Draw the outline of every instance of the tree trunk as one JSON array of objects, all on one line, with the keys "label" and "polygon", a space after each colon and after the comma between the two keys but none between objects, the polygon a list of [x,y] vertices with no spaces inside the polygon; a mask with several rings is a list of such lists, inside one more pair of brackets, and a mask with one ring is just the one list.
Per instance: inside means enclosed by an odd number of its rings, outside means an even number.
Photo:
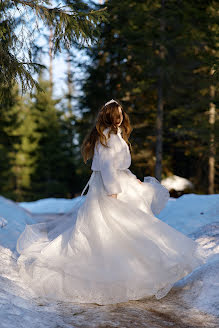
[{"label": "tree trunk", "polygon": [[160,60],[160,66],[158,69],[158,90],[157,94],[158,94],[157,108],[156,129],[156,156],[155,173],[155,177],[161,182],[162,168],[163,146],[163,111],[164,107],[163,90],[163,74],[164,76],[163,68],[162,64],[165,57],[164,40],[165,27],[164,12],[165,0],[162,0],[162,15],[163,15],[160,20],[161,39],[160,46],[159,56]]},{"label": "tree trunk", "polygon": [[[209,159],[209,166],[208,185],[208,192],[209,194],[213,194],[214,193],[215,175],[215,137],[214,132],[215,118],[215,114],[216,110],[214,102],[215,92],[215,88],[212,84],[210,87],[210,95],[211,99],[209,111],[209,115],[210,133],[210,140]],[[212,68],[211,70],[211,74],[212,76],[214,72]]]},{"label": "tree trunk", "polygon": [[72,98],[73,94],[72,96],[73,91],[72,80],[71,63],[71,57],[69,52],[68,50],[67,65],[67,77],[68,93],[68,104],[67,106],[70,113],[72,109]]},{"label": "tree trunk", "polygon": [[162,78],[160,75],[158,86],[158,102],[157,109],[156,128],[156,158],[155,173],[155,177],[160,181],[161,181],[162,167],[162,163],[163,143],[163,84]]},{"label": "tree trunk", "polygon": [[52,49],[53,49],[52,44],[53,33],[52,28],[50,28],[49,43],[49,56],[50,60],[49,73],[50,87],[51,93],[52,95],[53,87],[53,64]]}]

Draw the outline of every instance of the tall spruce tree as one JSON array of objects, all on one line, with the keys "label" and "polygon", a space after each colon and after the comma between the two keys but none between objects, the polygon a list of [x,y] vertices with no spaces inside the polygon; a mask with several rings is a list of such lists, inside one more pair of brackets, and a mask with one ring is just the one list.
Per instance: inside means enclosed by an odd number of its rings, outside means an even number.
[{"label": "tall spruce tree", "polygon": [[65,149],[66,145],[66,140],[62,128],[61,118],[62,112],[57,110],[56,106],[60,100],[54,100],[52,97],[50,85],[50,81],[44,81],[41,76],[39,79],[39,84],[43,86],[45,93],[40,92],[36,90],[33,96],[32,101],[31,110],[34,116],[34,120],[36,124],[36,131],[39,135],[38,145],[36,151],[36,168],[34,173],[32,176],[32,189],[36,199],[40,197],[57,197],[64,196],[69,191],[67,187],[68,179],[68,172],[66,169],[69,159]]},{"label": "tall spruce tree", "polygon": [[10,174],[13,178],[13,183],[10,187],[13,199],[17,201],[30,200],[34,200],[34,192],[32,184],[32,177],[36,171],[38,155],[38,146],[41,135],[37,130],[38,126],[37,127],[36,116],[37,114],[35,110],[32,105],[31,99],[29,94],[26,94],[24,98],[18,91],[18,100],[14,105],[13,109],[17,113],[18,117],[18,121],[17,128],[11,121],[11,133],[18,139],[13,144],[13,148],[10,154],[11,169]]}]

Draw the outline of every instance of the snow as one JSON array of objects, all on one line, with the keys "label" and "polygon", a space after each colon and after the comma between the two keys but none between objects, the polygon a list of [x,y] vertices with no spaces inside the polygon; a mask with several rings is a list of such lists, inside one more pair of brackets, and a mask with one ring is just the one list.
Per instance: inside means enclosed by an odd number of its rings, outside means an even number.
[{"label": "snow", "polygon": [[194,272],[193,276],[188,277],[183,279],[176,284],[180,288],[184,288],[185,292],[182,294],[184,301],[187,301],[187,303],[200,309],[201,310],[213,315],[215,314],[219,314],[219,293],[218,295],[219,287],[219,255],[212,260],[209,260],[208,264],[199,269]]},{"label": "snow", "polygon": [[182,191],[188,188],[188,189],[192,189],[194,187],[192,183],[187,179],[174,175],[172,175],[162,180],[161,183],[163,185],[169,190],[173,189],[177,191]]},{"label": "snow", "polygon": [[55,213],[59,213],[59,214],[67,212],[71,210],[78,201],[80,201],[81,197],[81,196],[72,199],[56,198],[48,198],[30,202],[23,202],[17,203],[23,208],[28,210],[33,213],[37,214],[48,213],[48,214]]},{"label": "snow", "polygon": [[204,195],[190,194],[186,194],[176,199],[171,198],[168,202],[166,206],[159,215],[158,217],[162,220],[181,232],[185,234],[189,234],[195,231],[199,228],[207,224],[215,221],[219,223],[219,195]]},{"label": "snow", "polygon": [[0,245],[15,251],[16,241],[22,231],[23,231],[26,224],[33,224],[34,222],[31,213],[26,210],[22,208],[14,202],[0,195]]},{"label": "snow", "polygon": [[[197,241],[204,251],[207,262],[176,283],[168,295],[159,301],[153,298],[149,298],[142,300],[103,306],[95,304],[80,304],[64,302],[49,302],[41,298],[36,298],[33,293],[23,282],[17,271],[16,260],[18,255],[15,250],[16,241],[19,235],[24,229],[26,224],[30,224],[51,218],[59,218],[60,213],[69,212],[74,205],[81,200],[81,196],[72,200],[51,198],[29,203],[21,203],[22,207],[14,202],[0,196],[0,318],[0,328],[9,328],[44,327],[48,328],[93,327],[156,327],[161,328],[169,326],[178,327],[210,327],[214,328],[219,327],[219,195],[207,195],[187,194],[176,199],[170,198],[166,206],[158,217],[168,224]],[[57,213],[49,216],[52,212]]]}]

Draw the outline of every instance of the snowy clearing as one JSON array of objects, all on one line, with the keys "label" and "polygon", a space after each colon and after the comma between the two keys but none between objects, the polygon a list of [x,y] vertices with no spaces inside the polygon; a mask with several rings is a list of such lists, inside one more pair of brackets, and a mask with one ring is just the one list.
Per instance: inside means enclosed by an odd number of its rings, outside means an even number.
[{"label": "snowy clearing", "polygon": [[[50,302],[35,297],[32,291],[23,284],[22,279],[18,276],[16,262],[17,255],[15,249],[17,238],[27,224],[60,217],[60,213],[70,212],[71,208],[82,198],[80,196],[73,200],[57,199],[47,199],[25,204],[25,209],[14,202],[0,196],[0,300],[1,308],[0,312],[1,328],[22,328],[31,327],[35,328],[106,327],[172,327],[210,327],[215,328],[219,326],[219,195],[202,195],[188,194],[176,199],[170,198],[166,207],[159,215],[160,219],[197,241],[204,250],[207,263],[193,271],[191,274],[177,282],[167,296],[160,300],[152,298],[111,305],[101,306],[94,304],[80,304],[60,302]],[[53,213],[56,209],[56,214],[47,215]]]}]

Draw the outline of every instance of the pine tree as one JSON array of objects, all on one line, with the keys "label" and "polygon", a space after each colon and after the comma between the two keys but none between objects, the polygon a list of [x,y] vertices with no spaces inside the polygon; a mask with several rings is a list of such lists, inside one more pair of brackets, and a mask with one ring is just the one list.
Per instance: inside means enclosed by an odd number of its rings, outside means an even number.
[{"label": "pine tree", "polygon": [[19,94],[19,101],[14,104],[14,109],[19,117],[17,127],[17,129],[12,123],[11,128],[11,133],[17,137],[17,141],[13,145],[13,149],[10,155],[12,168],[11,169],[11,176],[13,176],[14,186],[11,186],[11,193],[13,190],[13,198],[17,201],[30,200],[34,199],[34,192],[32,189],[32,177],[36,171],[38,155],[38,146],[40,138],[40,134],[37,130],[37,124],[35,119],[37,114],[32,106],[30,97],[28,94],[24,97]]},{"label": "pine tree", "polygon": [[59,101],[52,98],[50,81],[44,81],[41,75],[39,79],[39,84],[43,86],[45,93],[40,92],[36,90],[34,94],[33,94],[31,107],[32,117],[34,116],[34,121],[36,125],[36,131],[39,136],[37,147],[35,150],[36,162],[36,168],[34,173],[32,176],[32,190],[36,199],[43,197],[58,196],[59,194],[63,194],[63,188],[65,191],[64,181],[66,156],[63,151],[62,142],[60,122],[60,113],[57,111],[56,106]]},{"label": "pine tree", "polygon": [[5,102],[0,103],[0,193],[6,197],[10,198],[14,198],[14,192],[13,194],[15,177],[12,173],[13,163],[13,157],[12,155],[14,151],[14,145],[18,142],[19,138],[14,134],[14,130],[19,126],[19,119],[17,111],[15,108],[16,105],[19,106],[20,100],[18,86],[13,87],[15,88],[9,90],[10,96]]},{"label": "pine tree", "polygon": [[[35,86],[38,90],[42,90],[37,82],[32,76],[32,72],[38,72],[46,66],[34,62],[33,50],[35,47],[34,32],[39,31],[37,20],[41,20],[45,26],[53,29],[53,35],[52,42],[54,46],[53,50],[55,55],[60,50],[62,46],[69,48],[76,42],[83,43],[81,44],[93,42],[97,39],[99,34],[98,25],[100,21],[106,20],[106,14],[104,9],[98,11],[90,10],[90,7],[81,1],[76,0],[69,2],[68,6],[60,6],[52,7],[49,0],[40,1],[36,0],[30,1],[22,0],[0,1],[0,94],[0,102],[8,95],[8,89],[17,81],[21,82],[22,92],[30,90]],[[33,14],[36,19],[35,25],[27,24],[28,16]],[[25,30],[25,34],[16,31],[17,26],[21,26],[19,31]],[[21,14],[18,20],[17,14]]]}]

